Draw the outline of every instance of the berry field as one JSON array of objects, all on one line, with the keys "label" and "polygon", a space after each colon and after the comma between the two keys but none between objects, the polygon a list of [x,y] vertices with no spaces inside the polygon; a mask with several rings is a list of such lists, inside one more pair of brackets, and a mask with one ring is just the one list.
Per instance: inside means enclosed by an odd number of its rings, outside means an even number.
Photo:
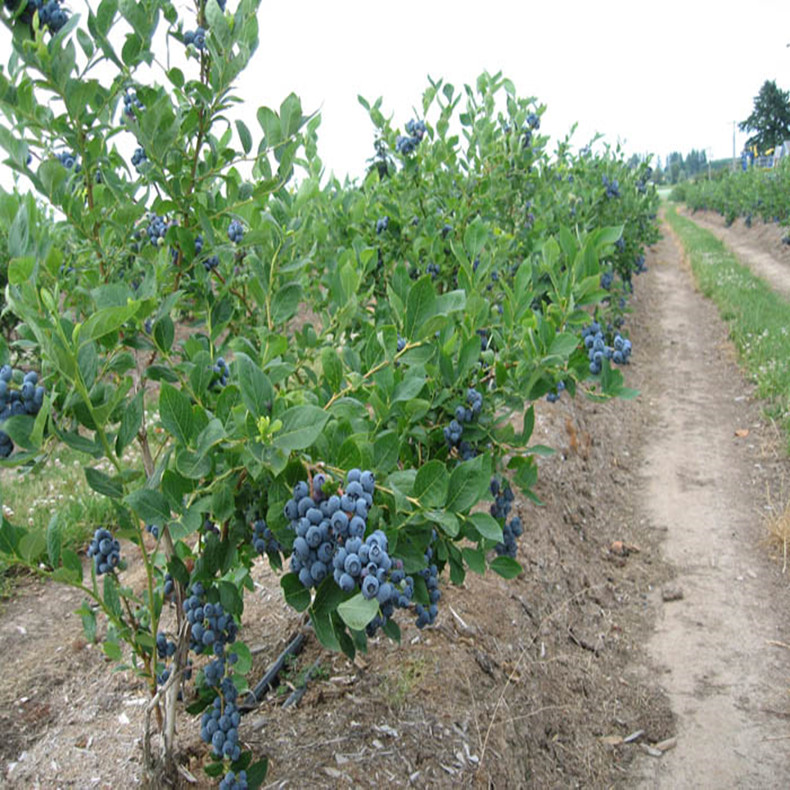
[{"label": "berry field", "polygon": [[[517,544],[525,573],[512,581],[471,575],[462,588],[446,587],[438,622],[429,629],[405,628],[400,646],[379,637],[368,653],[352,662],[309,640],[275,690],[241,720],[243,744],[270,758],[271,787],[308,783],[310,787],[367,786],[377,783],[419,787],[473,784],[482,775],[495,786],[689,786],[705,771],[741,777],[740,787],[779,787],[784,766],[782,752],[771,739],[785,708],[786,658],[780,646],[789,623],[775,603],[787,597],[778,544],[761,548],[766,487],[779,507],[788,466],[780,434],[763,417],[752,386],[742,382],[716,311],[695,293],[676,244],[669,235],[648,256],[648,273],[638,282],[628,327],[639,351],[629,381],[643,393],[636,401],[595,403],[579,398],[537,403],[535,440],[559,451],[539,461],[542,508],[517,496],[513,507],[527,528]],[[106,658],[80,635],[80,594],[22,579],[2,606],[0,654],[8,671],[0,690],[6,733],[2,757],[9,785],[113,786],[141,775],[139,736],[147,686],[123,673],[109,674]],[[253,567],[255,591],[246,598],[242,629],[254,655],[250,679],[259,679],[304,622],[282,600],[274,572],[260,560]],[[196,718],[181,730],[189,773],[199,779],[203,747]],[[665,374],[669,368],[684,380],[687,394],[681,411]],[[145,575],[134,548],[127,545],[129,584],[139,583]],[[779,248],[743,231],[738,242],[766,255]],[[307,690],[295,708],[283,705],[310,672]],[[752,750],[752,759],[732,761],[731,742]],[[659,758],[643,749],[676,743]]]},{"label": "berry field", "polygon": [[[3,300],[0,348],[0,469],[4,494],[0,544],[3,591],[0,705],[2,771],[9,786],[219,786],[220,790],[294,786],[531,786],[690,785],[697,770],[765,788],[776,767],[764,712],[782,710],[776,652],[784,623],[762,601],[780,597],[781,571],[756,549],[767,490],[781,490],[787,405],[784,383],[784,302],[721,251],[673,211],[662,224],[650,163],[601,143],[552,143],[542,128],[546,107],[498,72],[459,87],[430,77],[409,118],[389,112],[385,98],[358,97],[372,137],[364,179],[339,182],[320,158],[320,117],[291,93],[278,105],[241,113],[237,79],[258,47],[258,0],[200,0],[184,14],[163,0],[103,1],[83,19],[61,4],[5,1],[2,18],[13,43],[7,70],[0,71],[0,143],[17,188],[0,194]],[[755,389],[743,383],[715,308],[695,293],[687,260],[702,290],[720,307]],[[742,764],[715,745],[734,742],[754,759]],[[746,655],[725,648],[745,642],[772,648]]]}]

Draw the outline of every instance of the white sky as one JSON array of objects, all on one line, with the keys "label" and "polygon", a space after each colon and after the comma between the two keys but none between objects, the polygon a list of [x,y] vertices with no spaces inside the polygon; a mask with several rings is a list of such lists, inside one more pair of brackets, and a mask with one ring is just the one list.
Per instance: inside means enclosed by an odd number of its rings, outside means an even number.
[{"label": "white sky", "polygon": [[[246,104],[240,111],[256,134],[255,109],[264,103],[275,108],[291,90],[300,95],[305,111],[322,110],[318,149],[326,168],[340,175],[359,176],[372,153],[373,129],[356,96],[384,97],[383,109],[401,128],[419,106],[428,75],[460,85],[473,83],[480,72],[501,70],[514,81],[521,96],[534,96],[547,107],[540,131],[562,138],[578,120],[574,142],[581,147],[598,131],[611,143],[622,142],[627,153],[656,153],[663,159],[672,150],[707,149],[711,159],[732,156],[733,122],[747,118],[761,84],[770,78],[787,91],[790,83],[790,3],[767,0],[746,3],[667,0],[648,4],[632,0],[565,0],[561,2],[434,0],[404,3],[363,0],[296,0],[264,3],[260,12],[260,46],[238,89]],[[0,30],[0,53],[8,52],[7,31]],[[739,153],[746,136],[738,131],[735,145]],[[175,0],[184,13],[192,4]],[[81,0],[70,0],[76,10]]]}]

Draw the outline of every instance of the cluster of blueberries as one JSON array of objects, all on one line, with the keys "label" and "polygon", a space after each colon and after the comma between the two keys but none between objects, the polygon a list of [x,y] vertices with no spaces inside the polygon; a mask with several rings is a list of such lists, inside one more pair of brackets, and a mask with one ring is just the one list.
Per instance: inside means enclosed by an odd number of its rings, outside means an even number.
[{"label": "cluster of blueberries", "polygon": [[619,185],[617,178],[610,181],[606,175],[602,175],[602,182],[606,189],[606,198],[617,198],[620,196]]},{"label": "cluster of blueberries", "polygon": [[531,144],[532,138],[532,132],[538,130],[540,126],[540,120],[538,115],[533,112],[528,115],[526,119],[526,124],[522,134],[522,147],[527,148]]},{"label": "cluster of blueberries", "polygon": [[636,257],[635,262],[635,268],[634,270],[636,274],[641,274],[647,272],[647,267],[645,261],[645,256],[641,254]]},{"label": "cluster of blueberries", "polygon": [[[45,388],[38,384],[38,375],[34,370],[23,374],[21,387],[12,389],[14,370],[8,363],[0,368],[0,423],[11,417],[25,414],[35,416],[40,411],[45,395]],[[13,441],[7,433],[0,431],[0,458],[6,458],[10,456],[14,449]],[[21,374],[17,372],[17,381]]]},{"label": "cluster of blueberries", "polygon": [[[415,609],[417,616],[416,626],[421,629],[428,625],[432,625],[435,621],[438,614],[438,602],[441,597],[441,592],[438,588],[438,569],[436,565],[430,562],[433,558],[433,550],[430,545],[426,550],[425,555],[426,564],[431,563],[425,568],[418,572],[425,582],[428,590],[429,600],[429,605],[427,608],[421,604],[416,604]],[[436,541],[436,533],[434,529],[432,537],[432,541]]]},{"label": "cluster of blueberries", "polygon": [[233,770],[229,770],[222,779],[219,785],[219,790],[248,790],[247,774],[245,770],[240,770],[238,774],[234,774]]},{"label": "cluster of blueberries", "polygon": [[483,395],[474,388],[469,388],[467,392],[467,405],[460,404],[456,408],[453,418],[448,426],[443,429],[444,437],[449,449],[457,448],[463,460],[468,460],[475,456],[476,452],[469,442],[462,440],[463,430],[463,424],[472,422],[481,414],[483,402]]},{"label": "cluster of blueberries", "polygon": [[517,553],[516,539],[523,533],[523,527],[520,518],[516,516],[507,522],[514,499],[513,491],[507,483],[503,486],[496,477],[491,479],[489,489],[495,500],[490,509],[490,513],[494,518],[503,522],[503,542],[496,544],[494,548],[498,555],[503,556],[515,557]]},{"label": "cluster of blueberries", "polygon": [[201,51],[205,49],[206,41],[206,30],[199,25],[195,31],[188,31],[184,33],[184,43],[186,46],[193,45],[197,49]]},{"label": "cluster of blueberries", "polygon": [[653,171],[651,167],[648,167],[644,177],[637,180],[636,185],[637,191],[641,194],[645,194],[646,190],[646,184],[648,179],[652,177]]},{"label": "cluster of blueberries", "polygon": [[607,344],[601,326],[597,321],[593,322],[582,330],[582,340],[588,352],[590,374],[596,375],[600,373],[602,368],[602,360],[606,358],[617,364],[629,364],[632,347],[630,340],[621,336],[619,332],[615,333],[611,347]]},{"label": "cluster of blueberries", "polygon": [[192,588],[192,594],[184,601],[183,608],[187,619],[191,627],[190,649],[199,654],[212,652],[217,656],[224,656],[225,646],[234,642],[238,632],[238,627],[233,616],[225,612],[221,604],[217,602],[213,604],[205,601],[205,595],[202,585],[196,584]]},{"label": "cluster of blueberries", "polygon": [[554,391],[548,393],[546,397],[547,401],[553,403],[559,401],[562,391],[564,391],[566,387],[566,383],[562,380],[558,382]]},{"label": "cluster of blueberries", "polygon": [[389,216],[385,216],[378,219],[376,223],[376,234],[378,235],[385,231],[388,227],[389,223]]},{"label": "cluster of blueberries", "polygon": [[[32,23],[35,12],[38,12],[40,25],[53,34],[61,30],[68,20],[69,14],[60,4],[60,0],[27,0],[24,8],[19,17],[20,21],[28,24]],[[16,12],[23,0],[5,0],[4,4],[8,11],[12,13]]]},{"label": "cluster of blueberries", "polygon": [[147,162],[147,156],[145,151],[143,147],[137,147],[134,152],[131,159],[132,164],[139,173],[141,171],[141,167],[143,163]]},{"label": "cluster of blueberries", "polygon": [[423,120],[416,121],[412,119],[406,123],[406,129],[407,135],[399,135],[396,139],[396,152],[406,155],[413,153],[421,142],[427,130]]},{"label": "cluster of blueberries", "polygon": [[112,534],[105,528],[98,528],[95,532],[92,540],[88,548],[87,556],[93,558],[95,571],[97,575],[101,575],[110,572],[120,564],[120,544],[118,540],[113,538]]},{"label": "cluster of blueberries", "polygon": [[280,552],[282,548],[269,527],[263,519],[257,519],[253,524],[253,537],[252,541],[255,551],[260,555],[267,553],[275,553]]},{"label": "cluster of blueberries", "polygon": [[[220,262],[219,256],[215,254],[203,260],[203,265],[205,269],[209,273],[218,267]],[[202,252],[204,245],[202,234],[198,234],[195,240],[195,253],[198,257]]]},{"label": "cluster of blueberries", "polygon": [[124,108],[121,120],[123,122],[127,117],[131,119],[135,119],[135,109],[139,110],[143,110],[144,106],[137,96],[135,91],[131,91],[127,89],[124,94],[123,100],[124,104]]},{"label": "cluster of blueberries", "polygon": [[312,490],[306,481],[301,481],[293,488],[293,497],[285,503],[284,512],[295,535],[291,560],[291,568],[306,588],[317,586],[328,574],[338,547],[348,539],[363,538],[367,527],[367,517],[373,503],[373,494],[375,490],[375,478],[372,472],[353,469],[348,472],[343,495],[334,494],[327,496],[323,490],[328,478],[322,473],[315,474],[312,481]]},{"label": "cluster of blueberries", "polygon": [[602,289],[609,290],[611,289],[613,283],[614,275],[611,270],[607,270],[601,274],[600,279],[600,284]]},{"label": "cluster of blueberries", "polygon": [[426,268],[426,273],[431,275],[432,280],[435,280],[440,273],[440,268],[439,264],[435,263],[429,263]]},{"label": "cluster of blueberries", "polygon": [[164,245],[165,236],[169,228],[175,226],[174,222],[168,222],[166,218],[149,212],[149,222],[146,231],[150,243],[160,247]]},{"label": "cluster of blueberries", "polygon": [[[214,685],[219,687],[219,693],[215,698],[211,707],[204,712],[201,717],[201,737],[203,741],[211,745],[214,756],[227,758],[234,762],[241,756],[241,749],[238,739],[238,728],[241,718],[237,705],[238,692],[231,678],[226,676]],[[233,777],[232,772],[228,772],[222,781],[227,782],[224,787],[239,787],[237,781],[241,778],[242,787],[246,787],[246,774],[242,779],[240,771],[239,777]]]},{"label": "cluster of blueberries", "polygon": [[223,357],[218,357],[215,364],[212,367],[213,378],[211,386],[219,385],[221,387],[227,386],[230,376],[230,370],[226,362]]},{"label": "cluster of blueberries", "polygon": [[[176,653],[176,644],[168,639],[164,633],[158,632],[156,640],[156,644],[157,654],[160,660],[165,661]],[[162,686],[169,678],[170,674],[170,670],[165,668],[157,676],[157,683]]]},{"label": "cluster of blueberries", "polygon": [[69,151],[64,151],[57,154],[57,159],[63,166],[65,168],[69,170],[73,169],[76,172],[80,172],[81,166],[77,159],[77,155]]},{"label": "cluster of blueberries", "polygon": [[[414,579],[405,575],[402,561],[390,556],[387,535],[379,529],[365,537],[368,514],[372,506],[375,489],[375,477],[371,471],[354,468],[347,473],[342,493],[327,494],[324,490],[328,480],[323,473],[315,474],[311,485],[302,480],[294,486],[292,498],[286,502],[284,512],[295,534],[291,559],[291,570],[298,575],[302,584],[308,588],[316,586],[332,571],[334,581],[343,592],[350,593],[358,588],[367,600],[376,599],[380,610],[366,628],[367,635],[373,636],[379,628],[384,627],[396,608],[410,608],[414,592]],[[419,628],[429,624],[417,611]],[[438,599],[438,588],[430,600]],[[429,576],[438,577],[438,569]]]},{"label": "cluster of blueberries", "polygon": [[244,228],[241,222],[235,219],[230,222],[228,230],[228,237],[232,243],[240,243],[244,236]]}]

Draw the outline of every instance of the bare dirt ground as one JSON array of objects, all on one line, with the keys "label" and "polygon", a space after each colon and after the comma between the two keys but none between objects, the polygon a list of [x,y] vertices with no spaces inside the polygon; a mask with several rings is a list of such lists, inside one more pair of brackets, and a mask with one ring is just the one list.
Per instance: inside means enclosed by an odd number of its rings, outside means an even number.
[{"label": "bare dirt ground", "polygon": [[655,327],[665,333],[661,354],[646,364],[674,384],[649,392],[658,425],[643,457],[646,488],[643,507],[653,527],[667,531],[663,555],[677,568],[677,576],[663,597],[683,597],[662,605],[656,630],[647,647],[664,675],[663,682],[677,716],[677,748],[665,758],[646,765],[644,787],[695,787],[785,788],[790,780],[787,757],[788,676],[786,619],[787,583],[759,547],[761,490],[764,460],[755,455],[768,437],[750,400],[750,392],[736,370],[713,305],[689,287],[690,273],[678,263],[679,241],[668,236],[657,249],[654,284],[661,304]]},{"label": "bare dirt ground", "polygon": [[[437,626],[421,631],[404,621],[401,646],[379,639],[355,663],[321,650],[312,639],[288,674],[284,688],[318,660],[320,671],[297,709],[282,708],[283,695],[274,691],[242,722],[240,737],[257,755],[270,758],[270,788],[377,787],[784,787],[790,784],[787,723],[790,718],[787,584],[779,561],[761,541],[767,489],[779,500],[788,465],[779,438],[737,372],[723,326],[713,310],[694,291],[677,246],[667,238],[648,256],[649,273],[639,278],[628,328],[635,347],[627,382],[643,392],[636,401],[595,404],[580,398],[538,404],[535,441],[560,450],[542,461],[538,493],[545,506],[516,502],[526,528],[518,553],[526,572],[513,581],[470,575],[461,589],[445,584]],[[0,785],[16,788],[134,788],[140,776],[140,737],[145,688],[130,672],[112,673],[98,646],[85,644],[76,614],[80,596],[61,588],[22,580],[0,608]],[[247,598],[242,635],[256,654],[251,680],[257,679],[300,625],[300,618],[284,605],[275,574],[262,563],[256,570],[256,591]],[[185,765],[203,787],[200,763],[204,752],[194,720],[184,715],[180,730]]]}]

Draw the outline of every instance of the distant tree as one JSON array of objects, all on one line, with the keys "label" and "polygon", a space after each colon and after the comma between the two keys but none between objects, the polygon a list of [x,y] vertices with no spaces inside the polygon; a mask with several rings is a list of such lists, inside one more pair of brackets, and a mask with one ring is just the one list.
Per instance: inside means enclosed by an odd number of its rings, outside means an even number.
[{"label": "distant tree", "polygon": [[790,138],[790,92],[784,91],[777,87],[775,81],[766,80],[754,100],[754,109],[750,116],[738,125],[741,131],[756,132],[746,142],[747,147],[757,146],[759,152],[778,146],[785,140]]},{"label": "distant tree", "polygon": [[666,162],[666,177],[668,182],[674,184],[685,177],[684,160],[682,153],[673,150],[668,156]]}]

